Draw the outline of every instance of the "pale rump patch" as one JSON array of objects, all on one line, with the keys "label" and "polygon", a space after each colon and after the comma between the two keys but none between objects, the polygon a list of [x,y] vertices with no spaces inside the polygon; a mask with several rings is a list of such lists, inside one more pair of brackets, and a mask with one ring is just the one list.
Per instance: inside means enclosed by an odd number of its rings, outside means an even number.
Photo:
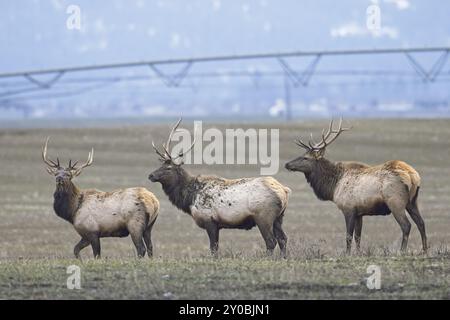
[{"label": "pale rump patch", "polygon": [[405,185],[407,185],[410,192],[410,200],[412,200],[416,194],[417,190],[420,186],[421,180],[419,175],[416,170],[406,163],[402,161],[390,161],[385,164],[387,170],[391,170],[397,174]]},{"label": "pale rump patch", "polygon": [[160,204],[157,198],[150,192],[146,189],[144,188],[140,188],[137,192],[137,198],[144,206],[148,215],[148,224],[152,223],[156,218],[159,212],[160,208]]},{"label": "pale rump patch", "polygon": [[275,179],[272,177],[265,177],[263,181],[264,184],[268,189],[273,191],[276,195],[280,201],[282,205],[282,212],[287,206],[289,197],[291,193],[291,189],[281,184]]},{"label": "pale rump patch", "polygon": [[409,193],[409,199],[412,200],[415,196],[419,187],[420,187],[421,180],[420,176],[416,170],[405,162],[397,160],[392,160],[380,165],[368,168],[367,171],[371,173],[379,171],[379,170],[389,172],[387,173],[392,173],[399,177],[401,182],[407,186]]}]

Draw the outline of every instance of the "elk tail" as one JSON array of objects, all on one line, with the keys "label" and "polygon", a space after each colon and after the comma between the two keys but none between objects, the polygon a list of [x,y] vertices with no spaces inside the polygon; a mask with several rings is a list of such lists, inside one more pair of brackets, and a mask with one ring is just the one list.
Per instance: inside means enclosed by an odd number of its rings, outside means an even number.
[{"label": "elk tail", "polygon": [[[157,217],[159,213],[160,208],[160,204],[158,199],[148,190],[144,188],[139,188],[138,193],[137,199],[142,206],[143,206],[147,216],[150,217],[154,216]],[[152,225],[155,221],[155,219],[148,219],[147,226],[148,227]]]},{"label": "elk tail", "polygon": [[416,190],[416,192],[411,200],[411,204],[416,205],[417,205],[417,199],[419,194],[420,186],[418,186]]},{"label": "elk tail", "polygon": [[410,189],[410,200],[413,204],[416,200],[417,202],[418,192],[419,194],[420,184],[421,180],[419,175],[415,170],[410,172],[409,173],[411,182]]},{"label": "elk tail", "polygon": [[[156,218],[159,214],[160,209],[160,205],[159,201],[155,198],[153,202],[155,213]],[[154,222],[154,220],[148,222],[148,226],[152,225]]]},{"label": "elk tail", "polygon": [[283,186],[283,189],[285,193],[286,199],[283,203],[283,206],[280,212],[280,216],[283,216],[288,204],[289,198],[289,197],[291,193],[292,192],[290,188]]}]

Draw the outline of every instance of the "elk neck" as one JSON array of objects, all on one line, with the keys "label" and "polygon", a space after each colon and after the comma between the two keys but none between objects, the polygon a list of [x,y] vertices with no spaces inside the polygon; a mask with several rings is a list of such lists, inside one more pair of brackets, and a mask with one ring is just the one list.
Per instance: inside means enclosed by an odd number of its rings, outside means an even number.
[{"label": "elk neck", "polygon": [[315,194],[320,200],[328,201],[333,201],[334,194],[336,186],[338,182],[342,176],[343,172],[342,166],[338,163],[334,163],[326,159],[322,158],[317,160],[312,171],[309,173],[305,173],[306,180],[310,184]]},{"label": "elk neck", "polygon": [[170,181],[162,181],[161,183],[164,191],[173,205],[175,205],[177,208],[190,215],[191,211],[190,207],[193,203],[198,192],[202,187],[198,180],[188,172],[181,167],[180,166],[176,179]]},{"label": "elk neck", "polygon": [[57,215],[68,222],[72,223],[75,215],[81,204],[82,200],[82,194],[80,190],[70,181],[62,185],[58,185],[54,194],[54,210]]}]

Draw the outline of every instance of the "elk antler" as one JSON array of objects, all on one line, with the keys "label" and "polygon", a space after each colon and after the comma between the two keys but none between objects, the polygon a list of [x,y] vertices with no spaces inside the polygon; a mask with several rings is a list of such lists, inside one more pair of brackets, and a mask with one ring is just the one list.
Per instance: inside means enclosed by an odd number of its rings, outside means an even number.
[{"label": "elk antler", "polygon": [[170,160],[170,156],[167,156],[165,152],[163,153],[158,150],[153,141],[152,142],[152,146],[155,151],[159,156],[161,161],[163,161],[163,162],[167,160]]},{"label": "elk antler", "polygon": [[91,165],[93,162],[94,148],[92,148],[88,155],[88,158],[86,162],[79,167],[75,167],[78,162],[77,160],[72,166],[71,161],[70,159],[69,163],[69,168],[71,171],[75,171],[73,173],[74,176],[78,176],[82,171],[85,168]]},{"label": "elk antler", "polygon": [[56,170],[61,168],[59,159],[58,157],[56,162],[52,160],[47,158],[47,152],[48,144],[50,137],[47,137],[47,138],[44,145],[42,149],[42,158],[44,162],[48,167],[47,166],[47,171],[51,174],[53,174],[55,171]]},{"label": "elk antler", "polygon": [[322,129],[321,142],[315,142],[311,133],[311,137],[307,144],[300,139],[295,140],[295,143],[299,146],[309,151],[316,150],[314,151],[319,151],[324,149],[337,139],[342,132],[347,131],[351,129],[351,127],[345,128],[342,127],[343,120],[341,116],[340,120],[339,125],[337,129],[333,129],[333,120],[331,120],[328,128],[326,132]]},{"label": "elk antler", "polygon": [[176,160],[180,158],[183,158],[187,153],[191,151],[194,146],[196,142],[196,138],[194,137],[193,143],[191,145],[188,149],[184,151],[180,151],[180,152],[177,157],[173,158],[172,157],[172,161]]},{"label": "elk antler", "polygon": [[157,147],[155,145],[153,141],[152,142],[152,146],[155,151],[159,156],[161,161],[169,161],[174,162],[176,159],[181,158],[188,152],[192,149],[196,141],[195,137],[193,142],[189,148],[183,152],[180,152],[179,155],[174,158],[171,155],[170,146],[172,139],[173,135],[177,130],[182,120],[182,118],[180,118],[177,122],[172,128],[166,143],[162,145],[164,152],[159,151]]},{"label": "elk antler", "polygon": [[75,170],[76,168],[76,166],[78,162],[79,161],[75,161],[72,165],[72,160],[69,160],[69,165],[68,169],[71,170]]},{"label": "elk antler", "polygon": [[178,127],[182,120],[182,118],[180,118],[171,130],[171,131],[167,140],[166,144],[163,144],[163,147],[166,153],[170,158],[170,146],[171,140],[174,134],[178,128]]}]

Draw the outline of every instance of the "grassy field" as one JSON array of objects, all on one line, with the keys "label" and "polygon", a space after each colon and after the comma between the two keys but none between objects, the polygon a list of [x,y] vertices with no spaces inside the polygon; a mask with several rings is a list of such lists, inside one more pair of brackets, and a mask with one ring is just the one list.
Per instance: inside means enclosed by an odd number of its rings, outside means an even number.
[{"label": "grassy field", "polygon": [[[407,255],[398,254],[402,232],[392,216],[365,218],[362,241],[363,252],[359,255],[345,256],[344,219],[334,204],[317,200],[301,174],[290,173],[283,169],[284,163],[302,153],[292,142],[296,135],[319,134],[326,121],[299,122],[287,124],[229,125],[221,123],[218,128],[256,127],[261,128],[280,128],[280,171],[275,177],[293,190],[284,222],[285,230],[289,238],[289,259],[270,258],[264,256],[264,243],[258,231],[222,230],[220,242],[220,258],[215,260],[208,257],[208,239],[205,231],[197,227],[189,216],[179,211],[169,203],[160,186],[147,180],[148,174],[160,165],[151,147],[151,140],[163,141],[169,129],[169,124],[62,129],[0,129],[0,298],[26,299],[69,298],[93,299],[97,298],[214,299],[314,299],[318,298],[399,299],[410,298],[450,299],[450,165],[450,120],[353,120],[353,132],[343,134],[326,153],[331,160],[356,160],[374,164],[393,159],[401,159],[413,165],[423,177],[419,203],[426,225],[431,248],[427,257],[420,254],[420,238],[417,228],[413,224]],[[90,247],[82,251],[83,261],[73,260],[72,250],[79,238],[72,226],[55,215],[51,206],[55,180],[46,173],[40,155],[42,143],[48,134],[52,137],[49,147],[50,157],[58,155],[61,160],[84,160],[91,146],[96,150],[94,165],[86,169],[75,182],[80,188],[96,188],[107,191],[125,187],[145,186],[161,200],[161,211],[153,231],[155,259],[137,260],[130,238],[102,239],[102,261],[93,261]],[[224,166],[188,165],[187,169],[193,173],[215,174],[230,178],[259,175],[259,165]],[[368,290],[365,284],[366,270],[371,263],[381,267],[382,290]],[[73,264],[81,266],[82,290],[69,290],[66,286],[66,267]],[[192,129],[192,123],[186,123],[185,127]],[[204,129],[213,124],[203,123]]]}]

